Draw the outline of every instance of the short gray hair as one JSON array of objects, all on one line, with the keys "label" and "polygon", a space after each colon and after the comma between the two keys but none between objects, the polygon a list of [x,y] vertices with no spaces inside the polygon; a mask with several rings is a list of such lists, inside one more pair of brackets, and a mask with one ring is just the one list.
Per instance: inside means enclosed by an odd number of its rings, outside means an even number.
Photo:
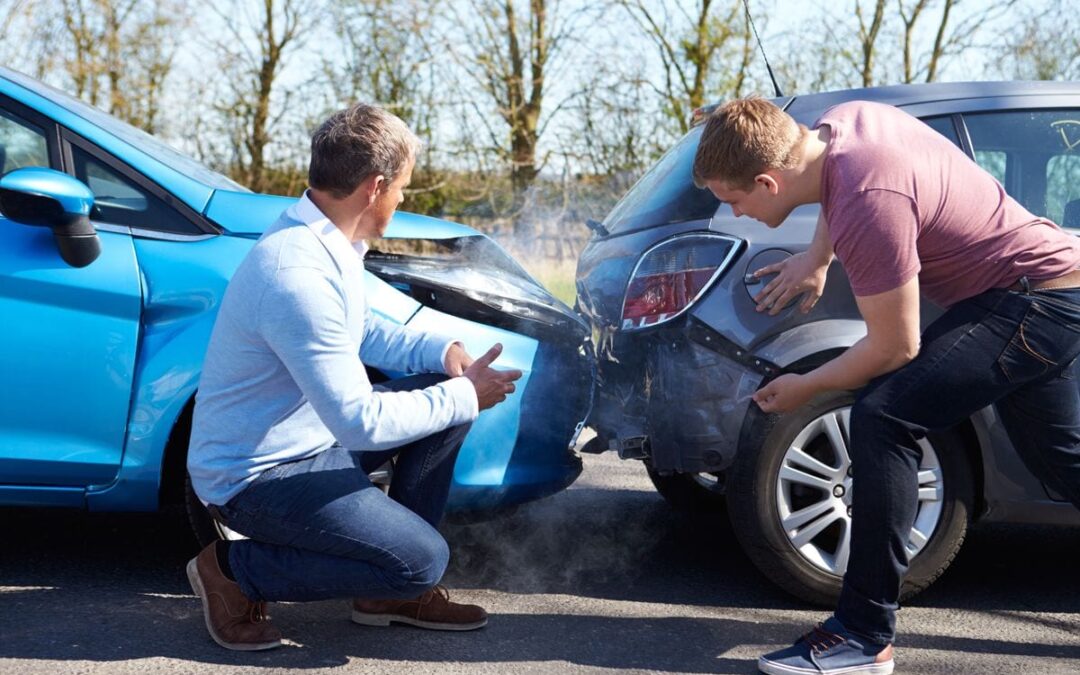
[{"label": "short gray hair", "polygon": [[308,180],[310,187],[328,192],[336,198],[344,198],[353,193],[362,181],[373,175],[384,175],[387,181],[394,180],[411,159],[415,159],[421,148],[420,140],[401,119],[379,107],[358,103],[332,115],[316,129],[312,137]]}]

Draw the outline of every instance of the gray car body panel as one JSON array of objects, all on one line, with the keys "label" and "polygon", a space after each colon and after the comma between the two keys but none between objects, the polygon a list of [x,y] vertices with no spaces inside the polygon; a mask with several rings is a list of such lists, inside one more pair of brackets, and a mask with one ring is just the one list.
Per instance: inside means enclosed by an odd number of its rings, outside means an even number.
[{"label": "gray car body panel", "polygon": [[[718,462],[702,462],[703,453],[695,451],[689,463],[664,450],[655,458],[667,463],[657,468],[678,471],[713,471],[726,469],[734,457],[737,434],[732,432],[731,416],[741,420],[747,412],[746,388],[767,376],[757,364],[783,369],[808,360],[827,358],[865,336],[865,329],[843,270],[835,262],[830,269],[825,294],[809,314],[802,314],[794,303],[774,316],[756,310],[752,295],[762,284],[746,284],[755,257],[776,248],[791,254],[805,250],[811,241],[819,210],[817,204],[797,208],[779,228],[771,229],[748,218],[733,218],[725,205],[709,220],[664,225],[593,240],[583,254],[584,269],[594,275],[602,268],[616,282],[607,288],[609,296],[624,293],[631,270],[645,250],[678,233],[708,231],[732,236],[745,243],[731,265],[688,311],[684,324],[699,323],[717,336],[715,351],[732,390],[726,397],[713,393],[696,403],[684,396],[679,397],[681,421],[720,416],[711,429],[716,434],[712,448],[720,453]],[[957,83],[875,88],[795,97],[786,109],[798,121],[809,126],[829,107],[850,100],[873,100],[896,105],[919,117],[933,117],[1001,109],[1080,108],[1080,83],[1040,82],[1036,83]],[[1052,499],[1043,485],[1027,470],[1011,445],[993,407],[975,414],[970,421],[981,455],[983,510],[981,517],[989,521],[1080,523],[1080,513],[1068,503]],[[607,338],[609,346],[619,340],[644,341],[673,327],[648,328],[624,333],[613,326]],[[597,277],[582,277],[579,266],[579,292],[595,291]],[[940,309],[924,301],[923,325],[942,313]],[[971,145],[961,124],[957,141],[970,154]],[[597,351],[601,358],[618,357],[617,350]],[[649,433],[649,425],[638,425],[634,433]],[[671,338],[669,348],[676,349],[680,338]]]}]

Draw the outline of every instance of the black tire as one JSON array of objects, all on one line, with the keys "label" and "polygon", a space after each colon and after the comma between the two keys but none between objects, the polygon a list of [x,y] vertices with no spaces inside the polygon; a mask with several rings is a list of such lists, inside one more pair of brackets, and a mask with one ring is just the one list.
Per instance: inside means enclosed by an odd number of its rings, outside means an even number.
[{"label": "black tire", "polygon": [[[851,405],[854,397],[849,393],[839,392],[816,399],[800,410],[781,416],[752,412],[744,429],[735,463],[729,476],[728,493],[730,520],[743,549],[765,576],[796,597],[823,606],[834,606],[840,591],[842,578],[814,564],[798,551],[784,531],[777,502],[777,477],[785,454],[799,433],[819,417]],[[962,545],[973,504],[973,475],[959,434],[953,431],[932,434],[929,439],[940,466],[942,489],[942,508],[932,535],[912,561],[901,592],[901,599],[907,599],[925,589],[945,571]]]},{"label": "black tire", "polygon": [[193,490],[190,479],[185,472],[185,482],[184,486],[185,506],[191,528],[200,547],[204,547],[215,541],[223,538],[223,533]]},{"label": "black tire", "polygon": [[710,474],[694,474],[676,473],[668,475],[662,475],[646,463],[647,473],[656,489],[672,508],[685,513],[714,514],[723,512],[726,507],[726,485],[723,477]]}]

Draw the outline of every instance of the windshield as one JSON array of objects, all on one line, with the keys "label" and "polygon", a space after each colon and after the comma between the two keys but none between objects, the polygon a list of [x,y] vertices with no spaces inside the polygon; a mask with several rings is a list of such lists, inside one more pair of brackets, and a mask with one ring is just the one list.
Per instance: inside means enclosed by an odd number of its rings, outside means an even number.
[{"label": "windshield", "polygon": [[2,76],[50,100],[92,123],[160,162],[212,188],[239,191],[250,191],[223,175],[208,168],[191,158],[181,153],[159,139],[53,87],[9,69],[2,69]]},{"label": "windshield", "polygon": [[692,166],[703,126],[699,126],[692,129],[648,172],[643,176],[609,214],[603,223],[607,230],[613,234],[657,225],[701,219],[710,219],[718,209],[720,203],[709,190],[696,188],[692,179]]}]

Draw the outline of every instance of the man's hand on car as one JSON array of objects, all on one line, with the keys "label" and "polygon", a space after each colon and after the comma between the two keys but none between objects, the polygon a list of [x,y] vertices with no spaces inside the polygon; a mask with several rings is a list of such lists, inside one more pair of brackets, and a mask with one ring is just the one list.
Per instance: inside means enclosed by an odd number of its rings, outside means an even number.
[{"label": "man's hand on car", "polygon": [[807,402],[817,393],[817,389],[806,375],[787,373],[773,380],[752,395],[752,398],[765,413],[782,413],[791,411]]},{"label": "man's hand on car", "polygon": [[805,314],[809,312],[821,297],[825,285],[828,262],[822,265],[820,258],[807,252],[802,252],[793,255],[783,261],[760,268],[752,274],[758,278],[772,274],[777,274],[754,298],[759,312],[768,310],[770,315],[775,315],[799,294],[805,294],[800,306],[800,311]]},{"label": "man's hand on car", "polygon": [[444,372],[451,377],[455,377],[462,376],[467,368],[475,361],[459,342],[454,342],[448,349],[444,358]]},{"label": "man's hand on car", "polygon": [[509,370],[501,371],[491,368],[490,364],[501,354],[502,345],[497,343],[483,355],[474,361],[464,370],[463,375],[471,380],[476,390],[480,410],[485,410],[505,400],[506,396],[515,391],[514,381],[520,378],[523,373],[519,370]]}]

